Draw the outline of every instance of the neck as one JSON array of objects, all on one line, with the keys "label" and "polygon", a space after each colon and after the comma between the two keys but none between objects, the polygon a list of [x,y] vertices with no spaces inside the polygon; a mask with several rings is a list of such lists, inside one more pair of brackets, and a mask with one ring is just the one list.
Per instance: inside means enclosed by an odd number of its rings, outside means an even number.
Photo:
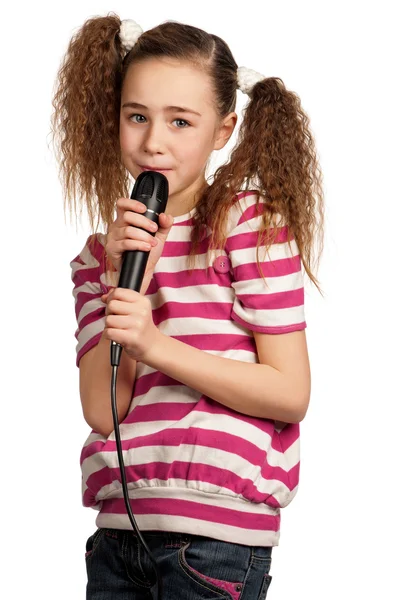
[{"label": "neck", "polygon": [[174,217],[178,217],[191,211],[200,199],[201,192],[209,185],[204,178],[201,177],[190,185],[190,186],[169,196],[166,209],[166,213],[171,215]]}]

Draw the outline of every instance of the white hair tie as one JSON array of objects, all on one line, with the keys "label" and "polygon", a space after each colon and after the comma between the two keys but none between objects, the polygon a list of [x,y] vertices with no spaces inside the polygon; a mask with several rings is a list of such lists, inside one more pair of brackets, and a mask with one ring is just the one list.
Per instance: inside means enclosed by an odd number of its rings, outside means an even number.
[{"label": "white hair tie", "polygon": [[140,25],[133,20],[127,19],[122,21],[120,26],[119,37],[122,45],[127,54],[130,51],[137,41],[140,36],[143,32],[143,30]]},{"label": "white hair tie", "polygon": [[264,80],[265,76],[251,69],[244,67],[239,67],[237,70],[238,83],[238,87],[243,93],[250,94],[254,85],[260,81]]}]

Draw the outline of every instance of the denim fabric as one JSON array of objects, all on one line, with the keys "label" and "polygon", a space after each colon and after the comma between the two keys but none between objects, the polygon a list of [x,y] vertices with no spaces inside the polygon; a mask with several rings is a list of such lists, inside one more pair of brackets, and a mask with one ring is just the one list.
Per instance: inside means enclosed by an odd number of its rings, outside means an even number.
[{"label": "denim fabric", "polygon": [[[265,600],[272,578],[270,572],[272,547],[253,547],[230,543],[205,537],[180,533],[153,531],[143,531],[141,533],[155,559],[162,577],[161,600]],[[86,565],[88,581],[86,591],[86,600],[156,600],[156,578],[151,561],[142,547],[135,533],[131,530],[100,528],[86,542]]]}]

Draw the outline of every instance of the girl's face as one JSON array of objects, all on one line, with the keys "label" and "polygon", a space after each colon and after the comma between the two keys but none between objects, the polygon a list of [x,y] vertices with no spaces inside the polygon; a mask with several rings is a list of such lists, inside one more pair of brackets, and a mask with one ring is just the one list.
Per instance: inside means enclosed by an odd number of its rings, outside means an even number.
[{"label": "girl's face", "polygon": [[167,58],[159,58],[133,64],[129,67],[122,89],[120,117],[120,144],[123,163],[135,180],[144,169],[163,171],[169,182],[169,197],[183,197],[185,201],[203,184],[206,164],[212,151],[222,148],[227,142],[236,124],[236,113],[232,113],[220,122],[215,109],[209,76],[187,63]]}]

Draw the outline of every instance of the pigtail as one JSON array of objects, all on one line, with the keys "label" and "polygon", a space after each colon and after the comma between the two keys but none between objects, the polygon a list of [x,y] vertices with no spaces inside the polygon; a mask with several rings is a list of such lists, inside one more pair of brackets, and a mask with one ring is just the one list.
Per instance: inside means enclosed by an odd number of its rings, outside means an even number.
[{"label": "pigtail", "polygon": [[[267,210],[263,211],[263,222],[259,235],[258,246],[263,245],[267,250],[276,238],[277,228],[273,226],[275,213],[282,216],[297,244],[303,265],[309,277],[322,294],[319,283],[313,272],[319,261],[323,245],[323,205],[322,174],[318,165],[314,140],[309,128],[309,120],[301,106],[299,96],[286,89],[281,79],[272,77],[261,80],[252,87],[249,102],[243,111],[243,120],[240,127],[237,143],[228,162],[217,169],[212,185],[206,190],[198,207],[198,221],[204,220],[204,212],[211,214],[215,226],[214,237],[225,243],[225,233],[222,229],[226,213],[236,194],[242,190],[254,190],[263,196]],[[318,244],[316,253],[314,246]]]},{"label": "pigtail", "polygon": [[[119,138],[119,121],[122,63],[121,45],[118,36],[121,21],[117,16],[108,15],[87,20],[81,28],[72,38],[58,73],[52,105],[55,109],[51,119],[54,137],[58,143],[55,149],[60,171],[60,177],[63,181],[64,198],[71,215],[73,210],[76,214],[76,204],[85,205],[89,218],[92,231],[96,230],[100,221],[105,222],[109,226],[114,218],[114,207],[117,199],[122,196],[128,196],[128,173],[121,161]],[[94,226],[95,216],[98,222]]]},{"label": "pigtail", "polygon": [[[300,98],[293,92],[287,90],[282,80],[274,76],[260,81],[252,89],[249,103],[245,109],[237,147],[231,156],[229,170],[232,174],[232,187],[241,185],[246,189],[254,186],[264,198],[268,209],[264,215],[264,228],[269,228],[272,223],[272,215],[276,213],[282,216],[297,244],[303,265],[309,277],[320,291],[319,283],[313,273],[316,269],[322,252],[323,238],[323,205],[322,174],[318,165],[314,139],[309,128],[309,119],[301,106]],[[267,244],[272,243],[278,231],[274,228],[274,234]],[[318,252],[313,251],[318,243]],[[241,180],[244,173],[246,180]]]}]

